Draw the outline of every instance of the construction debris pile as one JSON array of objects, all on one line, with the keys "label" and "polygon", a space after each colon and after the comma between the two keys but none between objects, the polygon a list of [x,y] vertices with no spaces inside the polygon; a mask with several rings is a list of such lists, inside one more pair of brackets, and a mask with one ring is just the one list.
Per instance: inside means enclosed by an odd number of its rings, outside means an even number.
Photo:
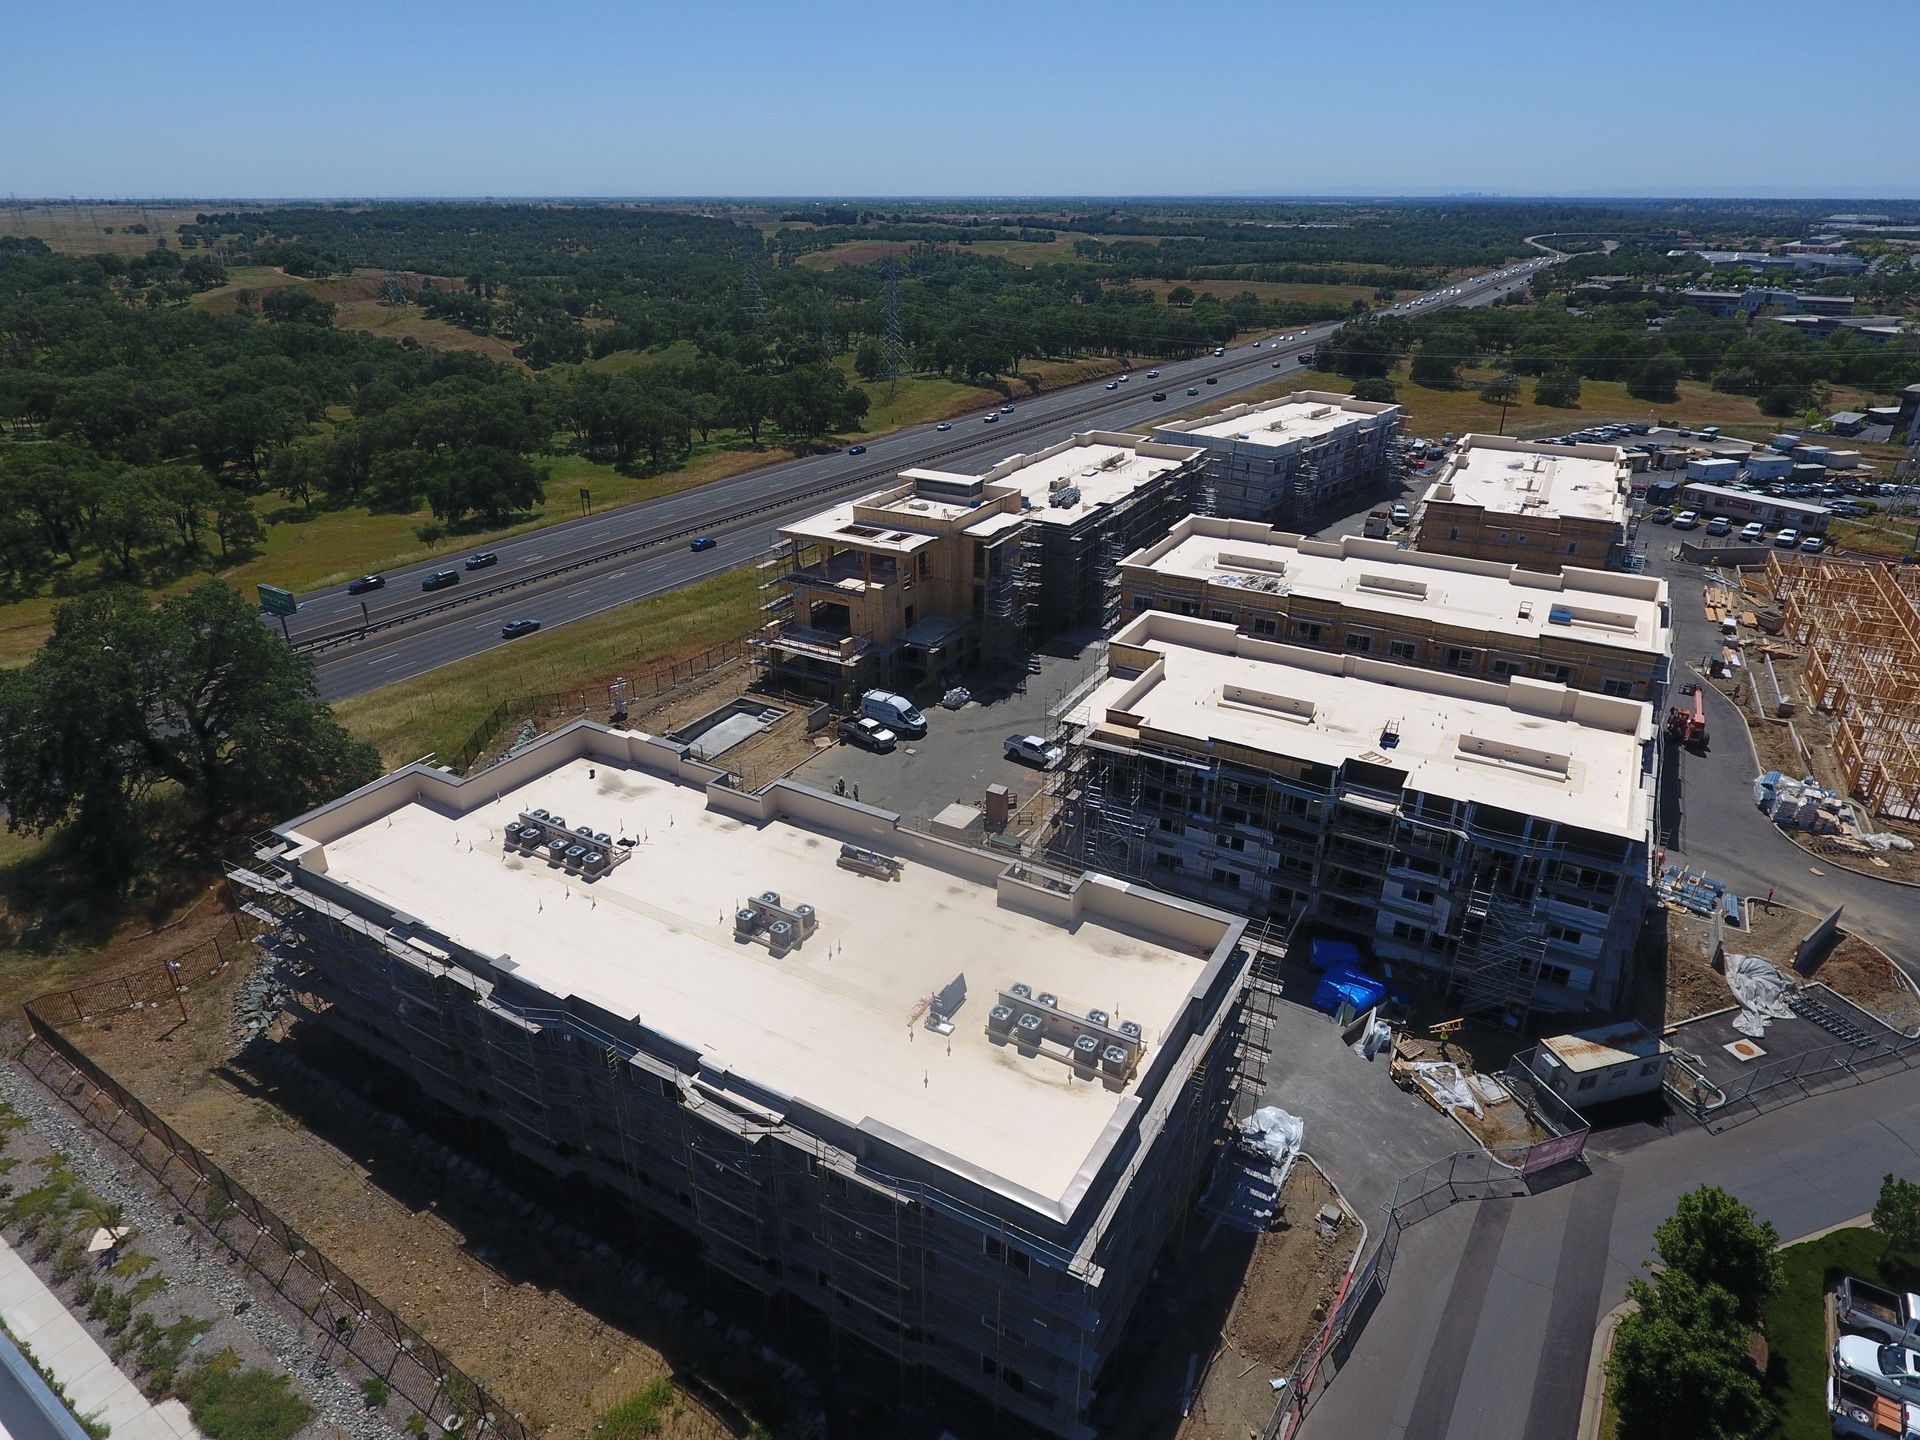
[{"label": "construction debris pile", "polygon": [[1740,920],[1740,899],[1720,882],[1700,871],[1687,870],[1678,865],[1669,864],[1663,867],[1656,883],[1656,893],[1661,901],[1710,919],[1716,911],[1722,911],[1730,922],[1738,924]]},{"label": "construction debris pile", "polygon": [[1914,843],[1894,833],[1867,831],[1860,823],[1851,801],[1837,792],[1821,786],[1810,776],[1794,779],[1776,771],[1768,771],[1753,780],[1754,803],[1779,827],[1855,841],[1862,851],[1911,850]]}]

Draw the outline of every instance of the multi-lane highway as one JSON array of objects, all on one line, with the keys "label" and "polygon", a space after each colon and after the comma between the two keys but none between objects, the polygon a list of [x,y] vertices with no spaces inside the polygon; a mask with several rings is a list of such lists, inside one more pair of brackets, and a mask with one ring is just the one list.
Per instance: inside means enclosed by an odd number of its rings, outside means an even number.
[{"label": "multi-lane highway", "polygon": [[[1087,429],[1144,431],[1163,418],[1287,376],[1336,325],[1322,324],[1218,355],[1161,364],[1151,381],[1144,366],[1115,390],[1099,380],[1015,403],[1014,412],[987,424],[983,412],[955,418],[946,432],[927,424],[873,439],[861,455],[838,453],[791,460],[653,500],[541,529],[492,545],[499,564],[468,573],[449,589],[423,594],[419,582],[435,570],[462,565],[458,555],[386,572],[386,588],[355,597],[339,586],[302,595],[290,629],[294,643],[314,646],[321,697],[337,700],[420,674],[503,643],[499,628],[509,619],[532,618],[548,628],[681,586],[767,553],[782,524],[840,497],[882,484],[900,469],[917,466],[978,471],[1007,456],[1039,449]],[[1443,306],[1485,304],[1520,285],[1548,260],[1542,257],[1392,305],[1387,313],[1414,313]],[[715,548],[692,553],[687,542],[697,533],[717,540]]]}]

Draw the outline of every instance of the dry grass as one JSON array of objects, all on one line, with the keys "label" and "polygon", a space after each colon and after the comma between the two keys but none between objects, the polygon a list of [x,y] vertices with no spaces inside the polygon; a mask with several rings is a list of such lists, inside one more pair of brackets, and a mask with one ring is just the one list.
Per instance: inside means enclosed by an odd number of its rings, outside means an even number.
[{"label": "dry grass", "polygon": [[603,717],[607,707],[607,683],[617,675],[630,675],[746,634],[758,618],[759,571],[749,565],[689,586],[490,649],[474,657],[338,703],[334,712],[354,735],[375,745],[388,765],[404,764],[428,753],[454,755],[478,725],[502,701],[566,691],[578,693],[580,706]]},{"label": "dry grass", "polygon": [[1229,300],[1249,291],[1263,302],[1332,303],[1345,307],[1358,300],[1372,306],[1376,288],[1362,285],[1246,281],[1217,279],[1175,280],[1141,279],[1131,282],[1131,288],[1148,292],[1163,301],[1173,289],[1184,286],[1197,297],[1210,294],[1220,301]]},{"label": "dry grass", "polygon": [[[29,204],[24,202],[0,208],[0,235],[30,236],[44,240],[54,251],[67,254],[111,253],[125,256],[138,255],[155,248],[157,239],[164,236],[170,246],[177,241],[179,225],[193,222],[200,211],[191,207],[146,207],[135,205],[111,205]],[[144,235],[128,233],[127,226],[144,223],[151,232]],[[105,227],[112,227],[113,234],[103,233]]]}]

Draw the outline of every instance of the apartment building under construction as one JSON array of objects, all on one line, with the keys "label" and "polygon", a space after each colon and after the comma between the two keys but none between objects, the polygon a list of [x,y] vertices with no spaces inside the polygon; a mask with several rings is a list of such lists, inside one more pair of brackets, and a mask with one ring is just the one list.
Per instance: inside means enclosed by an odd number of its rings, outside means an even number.
[{"label": "apartment building under construction", "polygon": [[1518,676],[1646,702],[1661,710],[1669,673],[1672,636],[1668,583],[1659,577],[1575,568],[1552,574],[1501,563],[1402,549],[1390,542],[1351,536],[1322,541],[1244,521],[1195,515],[1179,522],[1169,535],[1123,559],[1120,569],[1124,609],[1129,616],[1157,610],[1227,623],[1253,637],[1503,681]]},{"label": "apartment building under construction", "polygon": [[598,1184],[696,1243],[717,1291],[733,1286],[831,1339],[843,1381],[910,1407],[957,1389],[1017,1421],[1061,1436],[1090,1437],[1087,1415],[1168,1231],[1195,1191],[1248,1051],[1245,920],[1131,882],[1014,861],[900,827],[896,816],[787,782],[745,794],[676,743],[580,721],[468,780],[417,764],[285,824],[233,882],[293,975],[300,1006],[455,1113],[496,1129],[503,1153]]},{"label": "apartment building under construction", "polygon": [[1253,915],[1309,920],[1364,936],[1380,959],[1416,967],[1457,994],[1465,1014],[1518,1019],[1534,1008],[1578,1012],[1619,1003],[1648,898],[1653,714],[1648,704],[1518,677],[1499,682],[1254,638],[1225,623],[1151,612],[1138,616],[1108,643],[1108,676],[1071,718],[1069,762],[1054,778],[1061,809],[1052,843],[1062,856]]},{"label": "apartment building under construction", "polygon": [[1113,432],[1087,432],[1031,455],[1016,455],[975,476],[910,468],[890,487],[783,526],[780,553],[765,565],[768,621],[753,643],[771,685],[788,692],[834,700],[877,684],[905,691],[953,683],[974,666],[1020,665],[1037,637],[1062,630],[1109,628],[1118,617],[1118,562],[1192,509],[1201,475],[1201,450]]},{"label": "apartment building under construction", "polygon": [[1618,447],[1591,444],[1559,445],[1471,433],[1465,436],[1419,504],[1416,545],[1419,550],[1515,564],[1554,573],[1567,566],[1606,568],[1621,564],[1626,551],[1632,468]]},{"label": "apartment building under construction", "polygon": [[1274,401],[1236,404],[1209,416],[1156,426],[1154,438],[1168,443],[1200,446],[1206,453],[1204,513],[1271,523],[1304,523],[1307,517],[1350,502],[1389,478],[1392,441],[1403,413],[1397,404],[1361,401],[1336,392],[1299,391]]}]

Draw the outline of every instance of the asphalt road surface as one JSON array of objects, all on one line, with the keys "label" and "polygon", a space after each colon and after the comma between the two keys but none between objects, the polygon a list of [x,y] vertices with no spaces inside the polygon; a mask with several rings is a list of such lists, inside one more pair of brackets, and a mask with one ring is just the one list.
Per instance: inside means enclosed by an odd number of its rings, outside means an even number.
[{"label": "asphalt road surface", "polygon": [[[1015,402],[1015,412],[988,425],[982,412],[955,418],[946,433],[925,425],[873,439],[862,456],[837,453],[788,461],[660,498],[556,525],[492,545],[500,564],[462,575],[456,587],[421,593],[422,577],[461,562],[449,557],[386,572],[386,588],[352,597],[341,586],[302,595],[289,628],[295,643],[352,630],[367,620],[380,629],[316,651],[319,692],[324,700],[340,699],[420,674],[503,643],[499,629],[508,619],[533,618],[548,629],[724,571],[772,549],[784,522],[881,483],[901,469],[921,465],[979,470],[1011,454],[1031,452],[1090,428],[1143,432],[1163,417],[1199,403],[1183,391],[1198,386],[1205,401],[1224,404],[1236,393],[1283,377],[1336,326],[1330,323],[1285,333],[1293,337],[1157,366],[1160,378],[1148,381],[1144,367],[1116,391],[1097,381]],[[1391,312],[1488,303],[1523,283],[1545,261],[1536,259],[1390,307]],[[719,544],[709,551],[690,552],[687,541],[695,534],[711,535]],[[445,609],[388,626],[388,622],[438,604]],[[476,592],[512,584],[517,588],[471,600]],[[1156,389],[1169,394],[1163,403],[1150,399]]]}]

